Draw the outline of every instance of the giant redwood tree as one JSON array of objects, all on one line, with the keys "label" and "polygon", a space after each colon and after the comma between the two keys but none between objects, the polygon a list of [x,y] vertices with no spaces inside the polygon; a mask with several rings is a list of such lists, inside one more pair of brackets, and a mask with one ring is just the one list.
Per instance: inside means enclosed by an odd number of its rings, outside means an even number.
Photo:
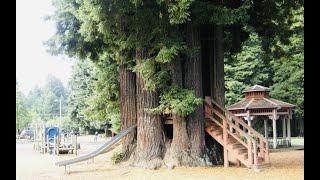
[{"label": "giant redwood tree", "polygon": [[[280,1],[236,0],[229,1],[215,0],[210,1],[200,0],[179,0],[175,1],[153,0],[53,0],[54,4],[57,8],[55,14],[50,17],[56,22],[57,32],[47,43],[51,52],[56,54],[63,53],[78,59],[88,59],[100,64],[105,62],[103,57],[107,56],[113,60],[111,65],[118,67],[120,88],[120,103],[119,107],[120,111],[121,130],[137,123],[136,132],[132,132],[122,140],[122,146],[125,159],[132,157],[135,161],[136,166],[147,168],[157,168],[164,164],[176,166],[203,166],[210,165],[212,157],[208,157],[211,146],[207,146],[205,138],[203,107],[202,103],[204,96],[210,96],[224,106],[224,56],[225,52],[233,53],[241,51],[241,43],[248,38],[247,26],[253,29],[262,39],[263,47],[266,51],[274,42],[272,36],[286,42],[286,34],[290,32],[287,19],[291,14],[291,9],[298,7],[301,2],[297,0]],[[168,136],[168,129],[164,128],[164,114],[170,114],[173,120],[172,138]],[[105,97],[109,100],[117,98]]]}]

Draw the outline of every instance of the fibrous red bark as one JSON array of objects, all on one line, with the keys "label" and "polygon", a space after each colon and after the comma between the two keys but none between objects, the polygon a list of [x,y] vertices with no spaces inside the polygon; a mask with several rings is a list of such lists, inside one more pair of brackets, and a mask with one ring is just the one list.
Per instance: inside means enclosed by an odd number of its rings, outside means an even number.
[{"label": "fibrous red bark", "polygon": [[[199,105],[192,114],[187,117],[187,126],[189,139],[191,144],[190,153],[194,160],[194,166],[204,166],[208,163],[206,161],[205,142],[204,119],[203,106]],[[202,98],[203,95],[202,90],[202,78],[201,55],[200,51],[198,51],[187,58],[184,64],[184,74],[185,72],[184,84],[185,88],[189,89],[194,90],[196,97]],[[196,48],[200,48],[200,36],[199,27],[188,23],[187,28],[187,46],[192,49]]]},{"label": "fibrous red bark", "polygon": [[[137,138],[136,159],[135,166],[151,169],[159,168],[162,164],[163,153],[164,149],[163,130],[161,119],[159,115],[147,113],[145,109],[158,107],[158,96],[157,92],[153,91],[149,91],[145,89],[145,83],[140,73],[137,73],[136,77],[137,99]],[[145,48],[138,48],[136,52],[136,63],[139,65],[141,61],[145,56]]]}]

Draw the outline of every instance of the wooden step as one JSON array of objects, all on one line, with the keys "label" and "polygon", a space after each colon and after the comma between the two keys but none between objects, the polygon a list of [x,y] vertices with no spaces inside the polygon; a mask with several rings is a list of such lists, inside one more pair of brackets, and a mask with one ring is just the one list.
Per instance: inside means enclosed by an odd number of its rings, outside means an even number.
[{"label": "wooden step", "polygon": [[223,132],[221,131],[215,131],[212,133],[216,136],[219,136],[223,134]]},{"label": "wooden step", "polygon": [[[207,132],[225,148],[226,148],[229,153],[238,160],[244,165],[249,168],[253,168],[255,169],[270,165],[270,163],[265,163],[265,159],[261,157],[260,158],[258,153],[258,161],[256,165],[252,165],[253,162],[249,162],[248,155],[248,151],[247,147],[240,142],[240,140],[234,138],[233,135],[228,135],[227,144],[228,145],[224,145],[223,140],[223,128],[221,127],[214,121],[210,118],[212,117],[216,119],[228,119],[229,117],[228,113],[230,113],[230,112],[222,107],[221,107],[216,103],[210,99],[206,99],[206,101],[209,105],[211,104],[212,106],[205,107],[211,109],[211,111],[207,111],[207,112],[211,112],[212,110],[212,114],[205,114],[206,119],[205,123],[205,127],[206,131]],[[234,135],[235,133],[237,137],[240,132],[234,132]],[[252,136],[251,134],[247,134],[246,132],[242,132],[242,133],[246,133],[247,135]],[[227,120],[227,123],[230,124],[231,122]],[[243,121],[239,119],[237,119],[241,122]],[[252,156],[254,156],[253,153]]]},{"label": "wooden step", "polygon": [[221,131],[222,132],[223,131],[222,128],[218,127],[211,126],[213,127],[211,128],[215,131]]},{"label": "wooden step", "polygon": [[239,143],[236,139],[232,138],[228,138],[228,141],[230,144]]},{"label": "wooden step", "polygon": [[234,149],[242,147],[245,147],[240,143],[233,143],[232,146],[233,150]]},{"label": "wooden step", "polygon": [[260,169],[267,168],[265,167],[269,167],[272,165],[269,163],[262,162],[264,163],[258,163],[258,164],[257,168]]},{"label": "wooden step", "polygon": [[245,160],[248,159],[248,153],[246,151],[245,153],[239,154],[238,155],[240,158]]},{"label": "wooden step", "polygon": [[207,125],[214,129],[223,129],[221,127],[213,123],[211,123]]},{"label": "wooden step", "polygon": [[237,148],[234,150],[238,152],[236,153],[242,154],[243,153],[247,153],[248,151],[246,147],[240,147],[242,148]]},{"label": "wooden step", "polygon": [[236,152],[240,155],[245,154],[248,154],[247,150],[243,151]]}]

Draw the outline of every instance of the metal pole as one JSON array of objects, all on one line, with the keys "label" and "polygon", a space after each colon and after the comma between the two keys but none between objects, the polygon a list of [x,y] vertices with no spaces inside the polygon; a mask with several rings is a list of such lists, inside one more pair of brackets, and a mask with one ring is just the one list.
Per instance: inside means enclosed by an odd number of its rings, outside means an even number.
[{"label": "metal pole", "polygon": [[46,149],[46,153],[50,152],[49,151],[49,135],[47,135],[47,141],[46,141],[47,143],[46,146],[47,144]]},{"label": "metal pole", "polygon": [[60,96],[60,116],[59,125],[59,129],[61,127],[62,115],[62,96]]},{"label": "metal pole", "polygon": [[75,135],[75,155],[77,155],[77,135]]},{"label": "metal pole", "polygon": [[53,146],[54,155],[56,155],[56,148],[57,140],[55,135],[54,137],[54,148]]}]

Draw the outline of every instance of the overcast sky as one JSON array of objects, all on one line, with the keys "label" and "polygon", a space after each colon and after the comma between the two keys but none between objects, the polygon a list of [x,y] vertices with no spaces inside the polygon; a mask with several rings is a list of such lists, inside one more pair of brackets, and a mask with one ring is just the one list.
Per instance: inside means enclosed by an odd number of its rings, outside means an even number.
[{"label": "overcast sky", "polygon": [[55,31],[54,24],[43,20],[44,16],[52,14],[54,9],[51,4],[51,0],[16,0],[16,66],[16,75],[21,91],[26,94],[37,84],[42,87],[48,74],[52,74],[61,80],[66,85],[71,74],[71,68],[73,63],[70,59],[53,56],[45,52],[46,47],[42,45],[44,40],[45,42]]}]

